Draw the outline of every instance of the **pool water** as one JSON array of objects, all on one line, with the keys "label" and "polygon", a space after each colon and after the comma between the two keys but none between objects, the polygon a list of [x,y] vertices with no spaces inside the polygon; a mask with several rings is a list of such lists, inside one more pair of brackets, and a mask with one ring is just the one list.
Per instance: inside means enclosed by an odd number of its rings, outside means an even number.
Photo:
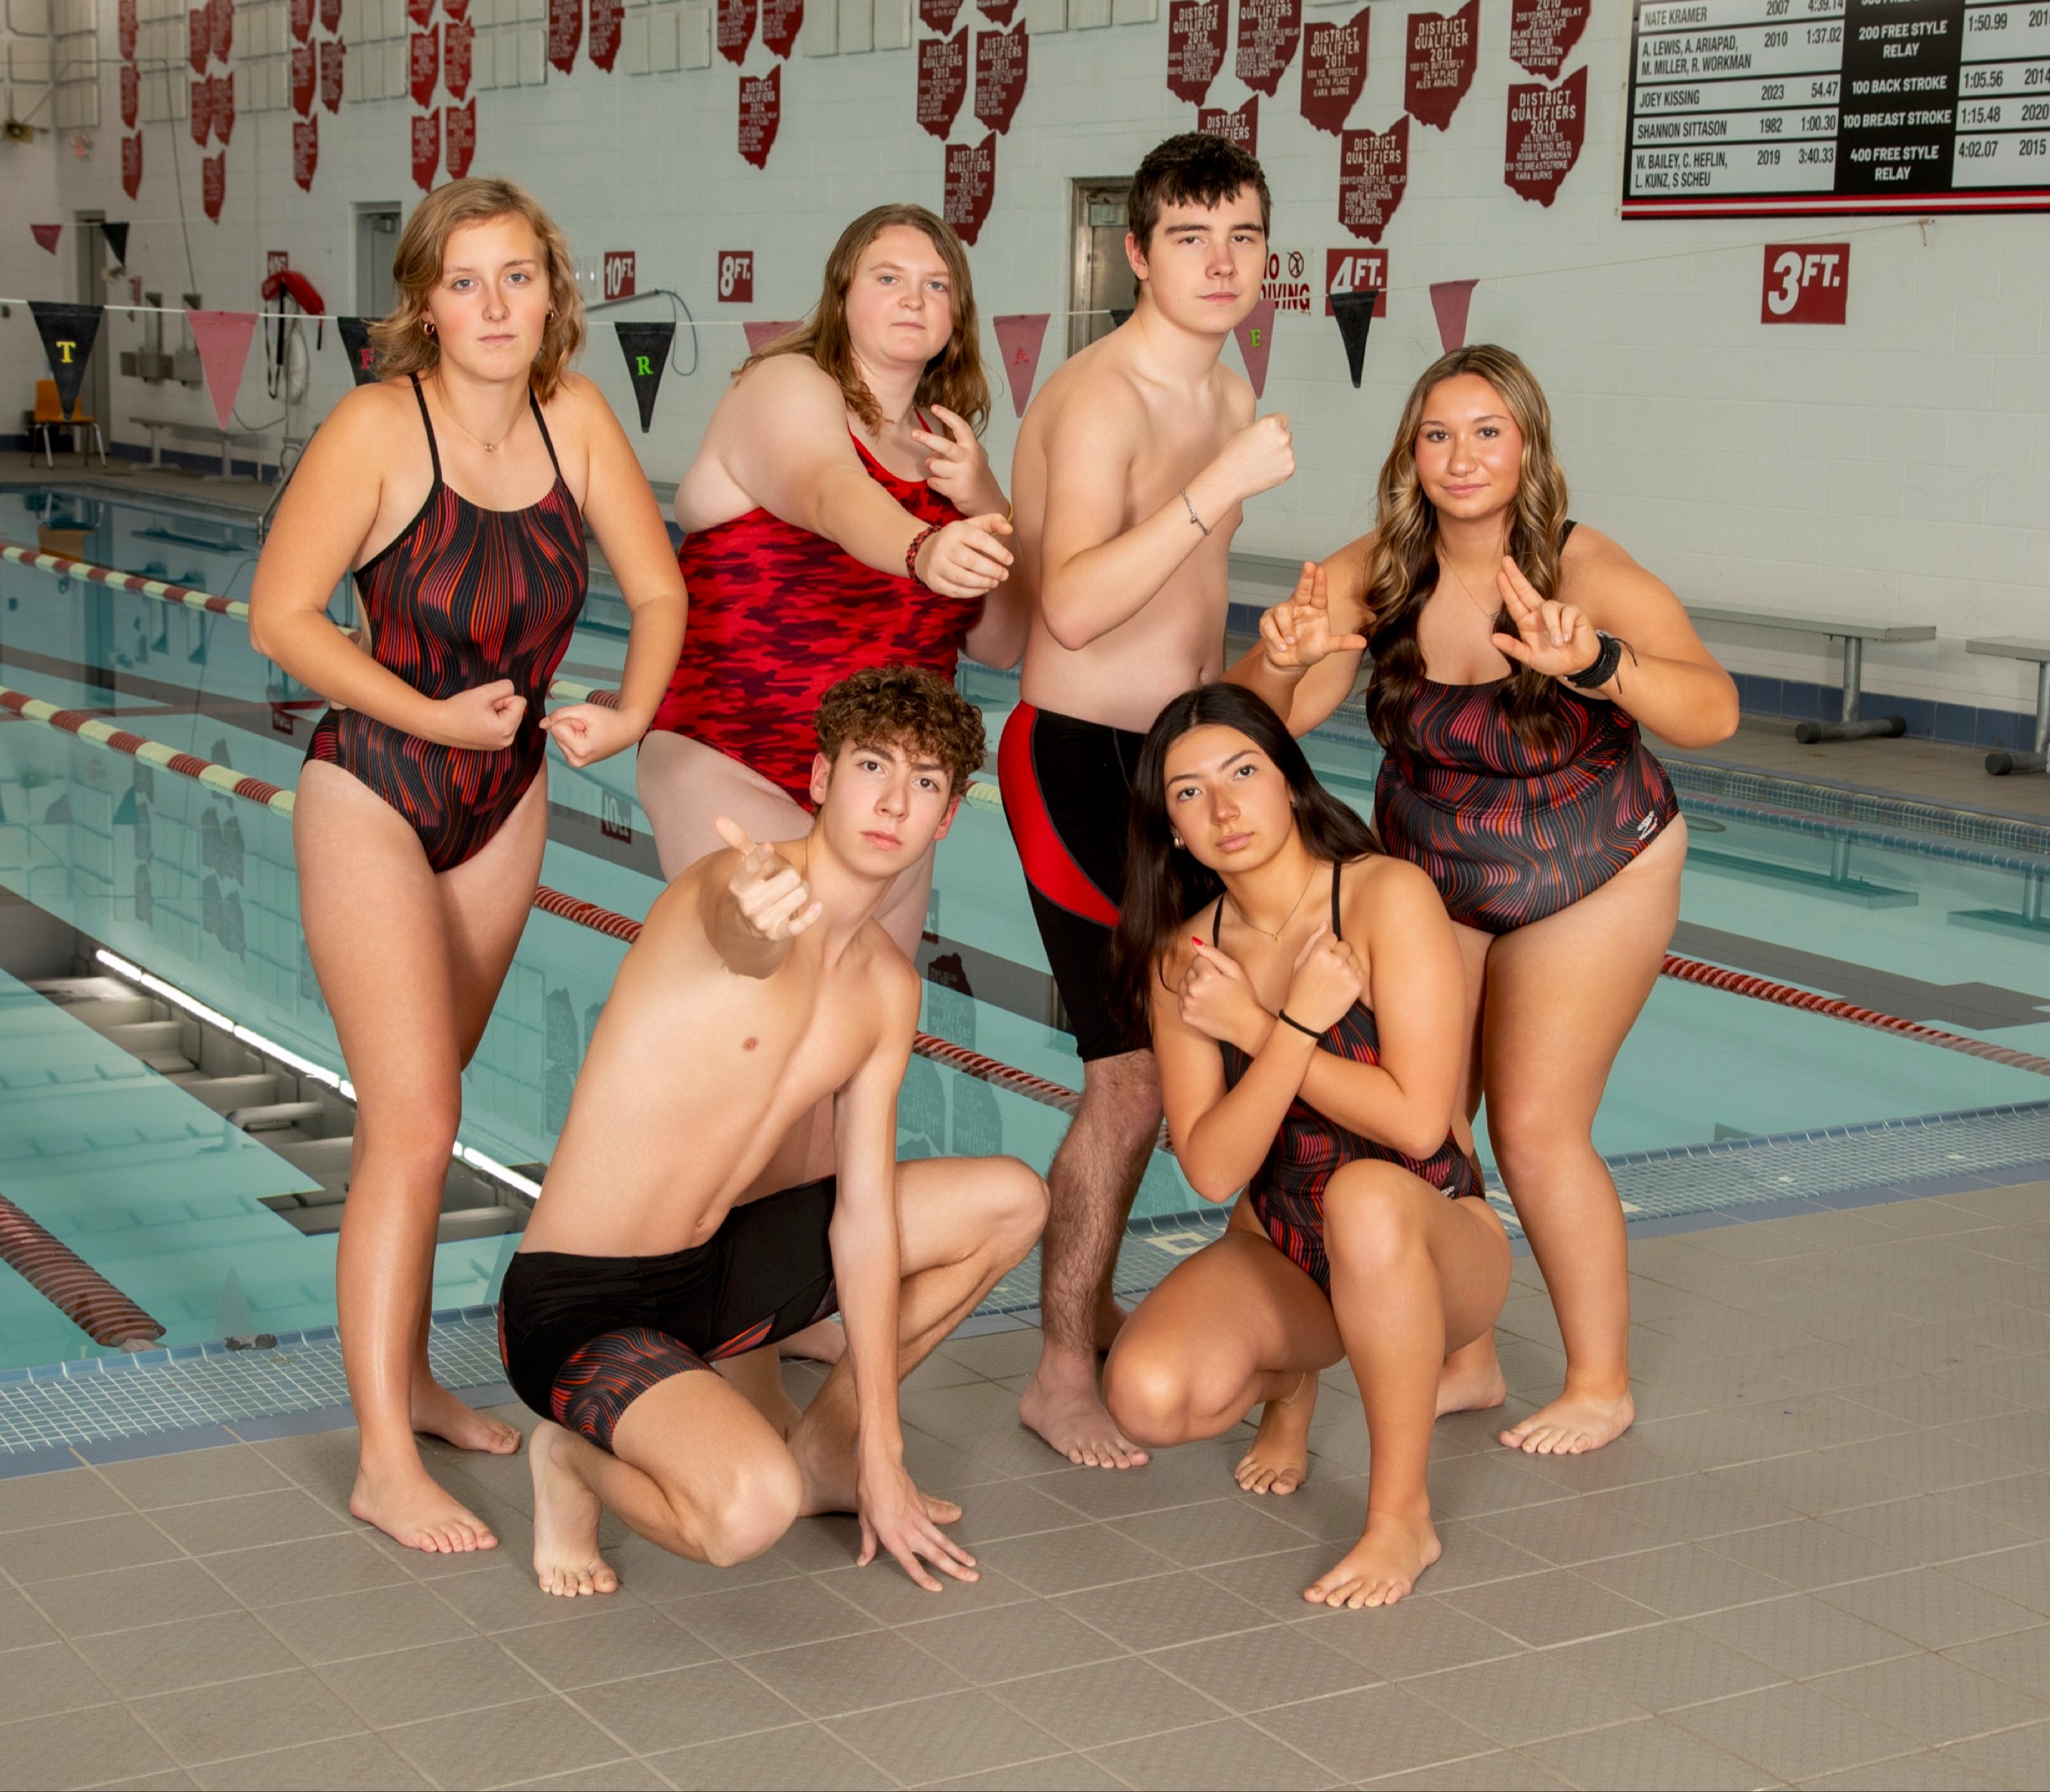
[{"label": "pool water", "polygon": [[[332,1322],[332,1238],[302,1237],[260,1202],[306,1182],[275,1154],[8,978],[0,981],[0,1189],[169,1327],[173,1345],[222,1336],[225,1315],[279,1333]],[[1682,791],[1692,830],[1677,950],[1805,984],[1957,1033],[2050,1056],[2050,929],[2032,924],[2050,855],[1774,813],[1754,802]],[[76,737],[9,716],[0,721],[0,886],[270,1041],[339,1072],[341,1060],[301,938],[288,818]],[[2035,1075],[1737,996],[1662,980],[1619,1060],[1595,1134],[1608,1157],[2043,1101],[2050,1089]],[[0,565],[0,684],[284,787],[292,786],[319,703],[253,652],[243,623],[9,563]],[[1072,1088],[1081,1080],[1070,1040],[1055,1027],[1045,964],[1002,813],[982,793],[942,844],[928,930],[927,1029]],[[535,915],[465,1083],[464,1143],[507,1165],[545,1163],[623,948],[581,926]],[[247,523],[192,509],[44,489],[0,492],[0,539],[245,598],[257,547]],[[579,772],[551,753],[545,884],[638,918],[660,887],[628,755]],[[1043,1169],[1067,1122],[1062,1114],[920,1059],[912,1060],[898,1107],[903,1155],[1012,1151]],[[96,1352],[75,1327],[0,1269],[0,1369]],[[1306,743],[1321,776],[1366,813],[1379,755],[1354,710]],[[615,684],[626,638],[624,606],[601,581],[568,651],[565,677]],[[487,1301],[516,1240],[507,1235],[440,1246],[434,1304],[462,1307]],[[1017,695],[1016,678],[965,664],[962,687],[984,710],[992,746]],[[1155,1154],[1138,1211],[1158,1217],[1198,1207],[1168,1155]]]}]

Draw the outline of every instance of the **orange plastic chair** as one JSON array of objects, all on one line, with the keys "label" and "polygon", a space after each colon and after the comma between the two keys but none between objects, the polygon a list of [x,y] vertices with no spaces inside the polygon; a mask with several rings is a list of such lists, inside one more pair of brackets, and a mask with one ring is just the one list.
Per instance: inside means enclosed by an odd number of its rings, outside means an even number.
[{"label": "orange plastic chair", "polygon": [[81,431],[90,428],[105,465],[107,455],[97,418],[83,411],[67,418],[63,413],[55,379],[45,378],[36,381],[34,409],[32,418],[31,437],[40,433],[47,465],[55,466],[51,454],[51,434],[58,427],[71,429],[73,449],[77,452]]}]

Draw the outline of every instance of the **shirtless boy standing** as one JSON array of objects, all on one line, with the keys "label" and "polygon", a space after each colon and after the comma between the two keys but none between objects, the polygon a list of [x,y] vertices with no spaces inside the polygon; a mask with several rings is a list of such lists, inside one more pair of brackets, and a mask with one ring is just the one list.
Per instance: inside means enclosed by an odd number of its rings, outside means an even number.
[{"label": "shirtless boy standing", "polygon": [[[960,1580],[977,1579],[972,1558],[940,1532],[959,1508],[918,1493],[903,1464],[897,1385],[1028,1251],[1044,1220],[1045,1185],[1014,1159],[895,1162],[895,1106],[918,1018],[919,976],[874,918],[893,880],[945,833],[985,748],[980,715],[945,682],[926,671],[890,667],[859,673],[828,690],[818,712],[810,833],[781,845],[755,845],[729,820],[718,824],[728,845],[685,870],[658,899],[604,1006],[542,1194],[505,1280],[500,1311],[502,1350],[511,1385],[543,1420],[532,1437],[536,1573],[544,1590],[570,1595],[614,1590],[618,1577],[597,1553],[602,1507],[672,1553],[723,1567],[759,1556],[801,1515],[852,1511],[860,1516],[863,1563],[886,1549],[922,1587],[939,1590],[924,1562]],[[847,1352],[785,1438],[791,1408],[772,1416],[707,1366],[784,1338],[838,1306],[844,1313]],[[832,1097],[838,1175],[796,1185],[774,1154],[796,1118]]]},{"label": "shirtless boy standing", "polygon": [[1286,418],[1254,418],[1255,398],[1245,379],[1219,365],[1223,344],[1258,301],[1267,255],[1269,191],[1257,160],[1222,139],[1190,133],[1163,142],[1140,165],[1129,194],[1126,250],[1140,288],[1133,317],[1060,367],[1028,409],[1013,457],[1015,520],[1020,567],[1035,598],[1018,704],[999,749],[1001,786],[1038,927],[1085,1065],[1082,1104],[1051,1166],[1052,1210],[1042,1249],[1043,1356],[1019,1408],[1023,1422],[1073,1463],[1122,1469],[1147,1457],[1117,1433],[1097,1391],[1096,1362],[1123,1319],[1110,1290],[1116,1251],[1162,1116],[1157,1073],[1145,1039],[1117,1022],[1108,1005],[1109,949],[1121,898],[1131,776],[1144,733],[1172,696],[1222,673],[1229,548],[1246,500],[1289,479],[1295,465]]}]

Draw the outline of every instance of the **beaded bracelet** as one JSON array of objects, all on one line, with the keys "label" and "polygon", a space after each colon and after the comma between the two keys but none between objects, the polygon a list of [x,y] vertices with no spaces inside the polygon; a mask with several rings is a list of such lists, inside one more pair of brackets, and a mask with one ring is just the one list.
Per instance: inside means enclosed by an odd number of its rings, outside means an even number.
[{"label": "beaded bracelet", "polygon": [[916,570],[916,561],[919,552],[928,540],[940,531],[944,525],[936,523],[927,526],[912,538],[906,554],[907,577],[915,582],[922,583]]}]

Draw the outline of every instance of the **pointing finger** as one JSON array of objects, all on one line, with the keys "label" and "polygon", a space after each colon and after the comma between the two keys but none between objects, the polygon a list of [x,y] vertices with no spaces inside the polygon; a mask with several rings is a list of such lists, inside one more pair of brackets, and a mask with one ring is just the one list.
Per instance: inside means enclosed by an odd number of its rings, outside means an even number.
[{"label": "pointing finger", "polygon": [[714,823],[715,832],[729,848],[744,855],[750,854],[756,849],[749,837],[731,818],[722,816],[716,818]]}]

